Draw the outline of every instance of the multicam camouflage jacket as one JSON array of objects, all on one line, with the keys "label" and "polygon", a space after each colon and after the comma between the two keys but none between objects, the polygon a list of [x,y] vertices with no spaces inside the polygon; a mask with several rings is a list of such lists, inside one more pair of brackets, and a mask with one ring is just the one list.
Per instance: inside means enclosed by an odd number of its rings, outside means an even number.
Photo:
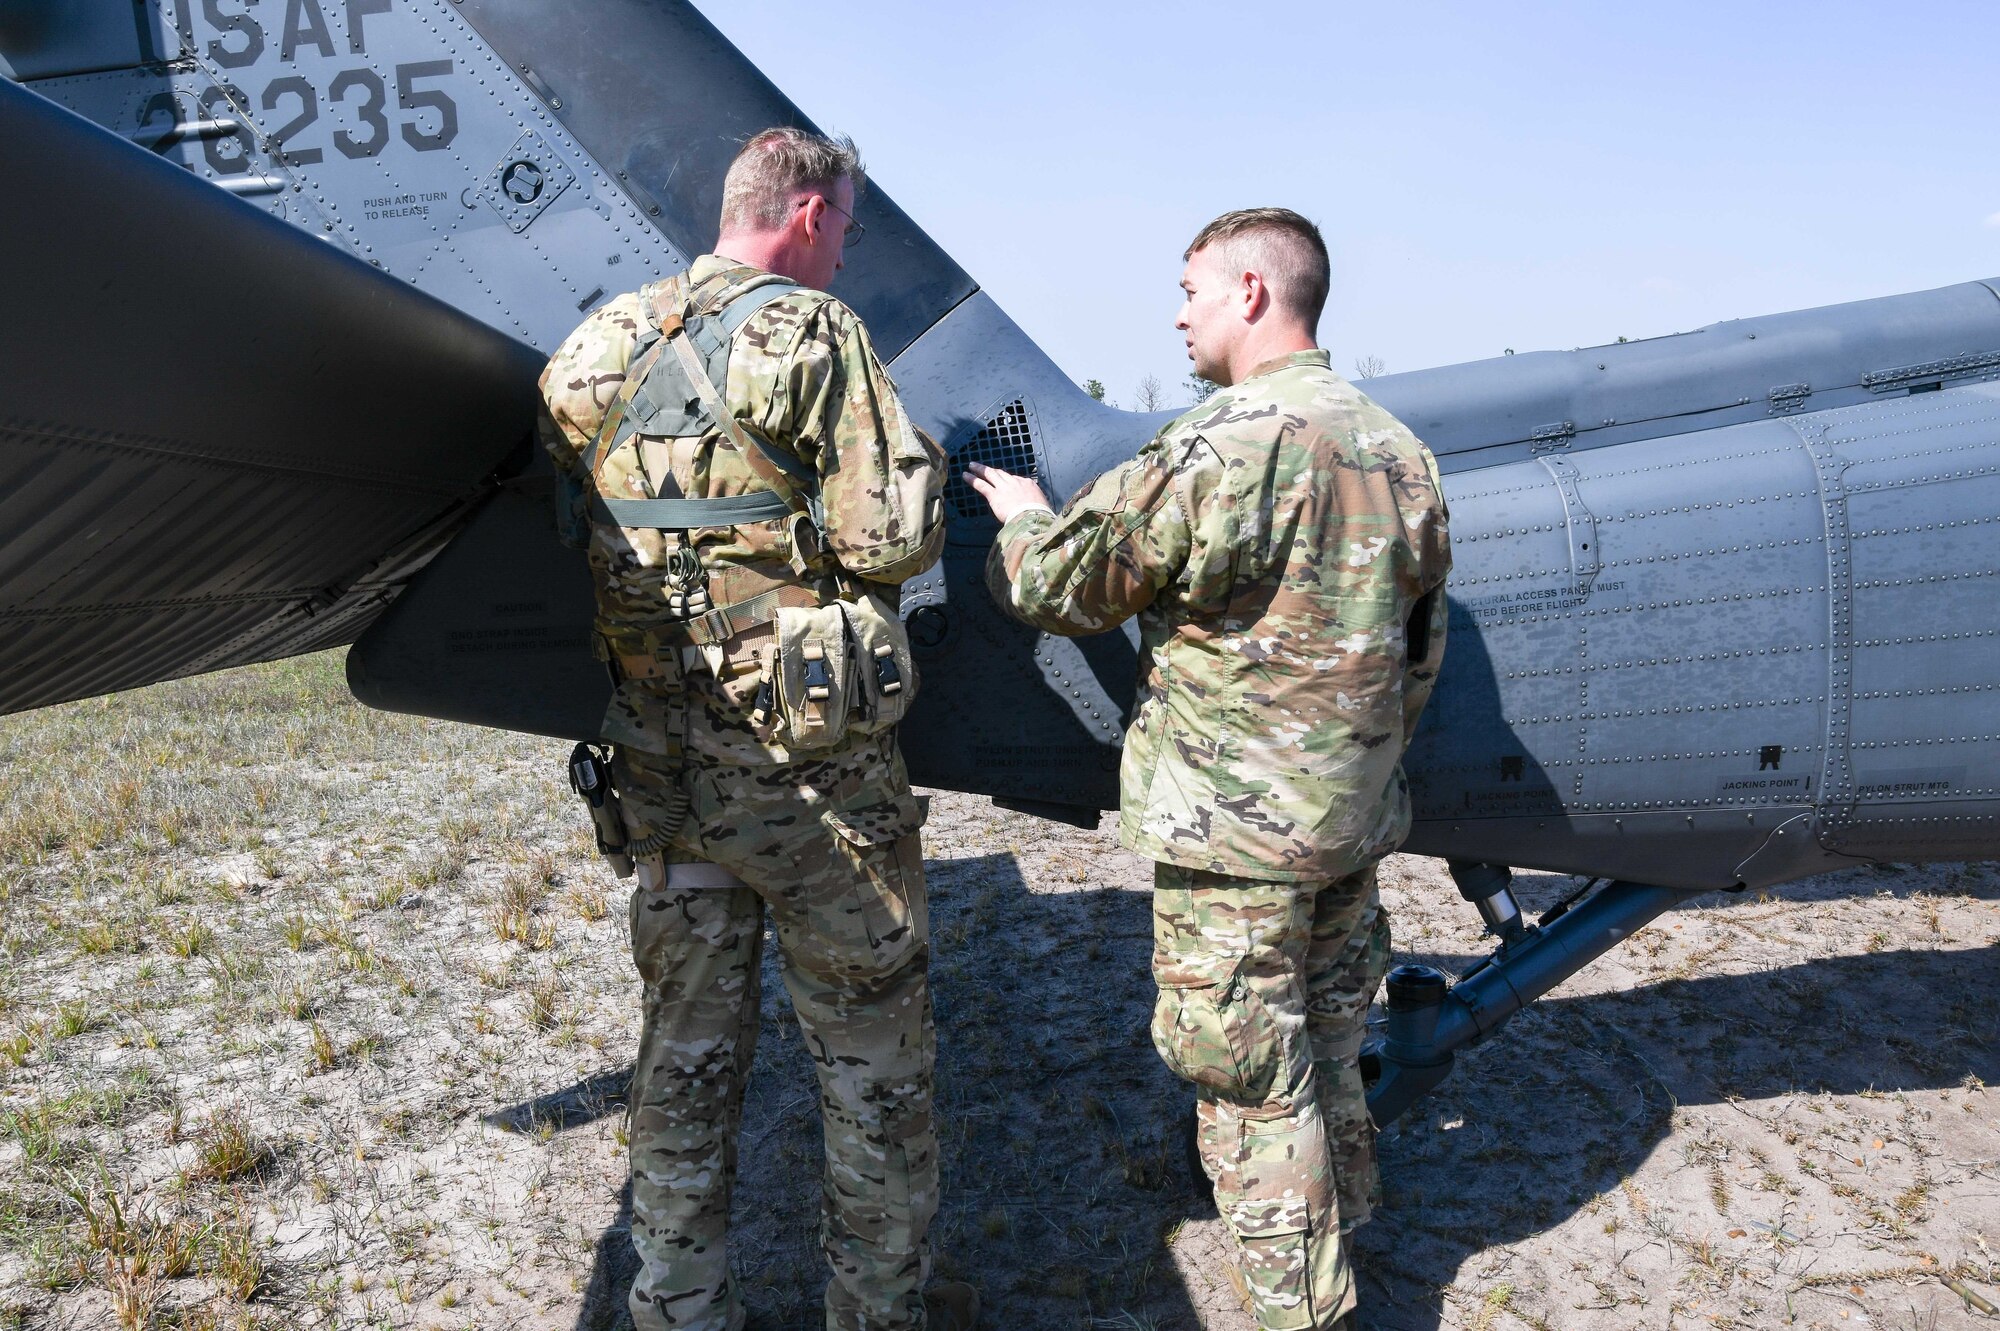
[{"label": "multicam camouflage jacket", "polygon": [[1098,633],[1138,613],[1142,634],[1140,695],[1121,764],[1121,839],[1129,848],[1159,861],[1274,882],[1343,876],[1395,848],[1408,831],[1409,801],[1399,761],[1442,662],[1446,614],[1440,589],[1450,563],[1447,514],[1433,457],[1403,425],[1330,369],[1328,353],[1314,349],[1276,360],[1171,422],[1130,462],[1099,477],[1056,515],[1033,508],[1002,528],[987,567],[989,588],[1014,615],[1051,633]]},{"label": "multicam camouflage jacket", "polygon": [[[743,322],[731,342],[722,397],[735,420],[814,477],[822,511],[818,529],[801,517],[696,529],[687,536],[707,573],[706,597],[717,608],[779,590],[786,603],[809,604],[832,593],[862,596],[870,583],[892,587],[934,563],[943,545],[943,452],[909,421],[858,317],[833,296],[801,287],[765,304]],[[670,651],[651,661],[616,656],[621,682],[606,722],[605,738],[662,755],[687,747],[721,761],[768,764],[788,757],[748,719],[769,628],[765,625],[708,651],[709,669],[694,670]],[[615,298],[590,316],[553,355],[540,381],[547,409],[541,436],[558,469],[575,476],[632,364],[644,316],[637,292]],[[602,458],[595,483],[608,495],[641,499],[675,494],[704,499],[759,492],[769,488],[718,428],[679,442],[640,436]],[[681,538],[668,531],[593,523],[588,547],[598,602],[600,633],[645,629],[673,619],[666,568]],[[765,275],[759,269],[711,255],[698,258],[687,275],[691,307],[712,308]],[[666,730],[679,700],[693,703],[685,736]]]}]

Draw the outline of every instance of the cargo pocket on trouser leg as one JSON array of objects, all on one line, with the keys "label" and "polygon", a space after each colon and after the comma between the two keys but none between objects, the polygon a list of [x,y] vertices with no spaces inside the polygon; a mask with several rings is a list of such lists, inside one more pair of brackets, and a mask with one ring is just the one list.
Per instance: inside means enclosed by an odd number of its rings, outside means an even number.
[{"label": "cargo pocket on trouser leg", "polygon": [[895,971],[928,941],[928,922],[919,831],[927,813],[926,801],[910,794],[862,807],[826,811],[821,819],[828,834],[822,851],[808,851],[800,862],[800,879],[786,895],[794,898],[796,938],[793,953],[807,969],[850,978],[880,976]]},{"label": "cargo pocket on trouser leg", "polygon": [[1354,1310],[1356,1300],[1337,1225],[1315,1211],[1306,1199],[1297,1197],[1264,1201],[1243,1201],[1230,1208],[1227,1219],[1239,1245],[1239,1258],[1260,1328],[1264,1331],[1320,1331]]},{"label": "cargo pocket on trouser leg", "polygon": [[1271,1093],[1285,1059],[1284,1043],[1276,1020],[1265,1003],[1238,971],[1219,984],[1161,987],[1151,1026],[1152,1039],[1165,1064],[1179,1076],[1230,1099],[1251,1104],[1260,1103]]},{"label": "cargo pocket on trouser leg", "polygon": [[1317,1098],[1306,1094],[1287,1109],[1265,1106],[1247,1110],[1220,1100],[1205,1106],[1215,1117],[1204,1147],[1217,1154],[1216,1207],[1235,1238],[1246,1285],[1265,1331],[1327,1328],[1354,1306],[1354,1284],[1340,1236],[1340,1217]]}]

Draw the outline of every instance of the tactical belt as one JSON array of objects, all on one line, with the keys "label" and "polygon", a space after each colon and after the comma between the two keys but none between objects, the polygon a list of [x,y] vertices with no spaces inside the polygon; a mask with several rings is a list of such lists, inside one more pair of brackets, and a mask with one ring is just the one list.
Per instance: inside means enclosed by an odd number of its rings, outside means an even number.
[{"label": "tactical belt", "polygon": [[745,631],[776,619],[782,589],[774,588],[746,600],[716,608],[685,621],[666,621],[643,627],[599,624],[598,636],[606,651],[614,657],[655,658],[683,647],[723,644]]}]

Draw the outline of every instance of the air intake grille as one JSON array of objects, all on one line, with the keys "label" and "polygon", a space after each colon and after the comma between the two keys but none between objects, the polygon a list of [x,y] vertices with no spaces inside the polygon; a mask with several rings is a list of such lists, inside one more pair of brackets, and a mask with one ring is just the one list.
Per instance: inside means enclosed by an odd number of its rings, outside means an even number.
[{"label": "air intake grille", "polygon": [[1025,399],[1017,399],[1002,406],[982,428],[953,450],[945,494],[959,516],[965,518],[990,517],[990,509],[964,476],[964,469],[967,462],[979,462],[1017,475],[1039,477],[1034,446],[1034,421],[1031,407]]}]

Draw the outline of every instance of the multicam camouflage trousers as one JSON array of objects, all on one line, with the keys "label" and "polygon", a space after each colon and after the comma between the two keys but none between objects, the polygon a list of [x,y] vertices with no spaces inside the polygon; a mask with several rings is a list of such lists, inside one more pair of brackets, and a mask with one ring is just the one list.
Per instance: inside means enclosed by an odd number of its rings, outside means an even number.
[{"label": "multicam camouflage trousers", "polygon": [[[927,1233],[937,1202],[937,1149],[932,1116],[933,1023],[927,985],[928,921],[918,829],[923,819],[892,737],[872,737],[818,760],[759,767],[695,766],[684,775],[694,803],[681,837],[664,858],[642,864],[630,907],[634,955],[644,986],[643,1026],[629,1112],[634,1244],[642,1261],[629,1302],[638,1331],[740,1331],[745,1314],[730,1277],[725,1245],[743,1093],[759,1026],[761,952],[767,906],[782,950],[782,976],[819,1076],[824,1130],[822,1245],[834,1272],[825,1297],[827,1331],[909,1331],[925,1324],[921,1293],[929,1267]],[[658,825],[676,777],[664,764],[636,751],[619,753],[615,773],[628,821],[638,830]]]},{"label": "multicam camouflage trousers", "polygon": [[1236,1238],[1243,1275],[1262,1328],[1272,1331],[1333,1328],[1355,1308],[1355,1293],[1343,1236],[1368,1218],[1378,1190],[1373,1128],[1357,1063],[1367,1011],[1388,964],[1391,930],[1379,900],[1374,867],[1339,880],[1290,883],[1256,881],[1162,864],[1156,866],[1154,975],[1161,989],[1152,1027],[1153,1042],[1170,1068],[1197,1086],[1200,1158],[1214,1185],[1217,1207]]}]

